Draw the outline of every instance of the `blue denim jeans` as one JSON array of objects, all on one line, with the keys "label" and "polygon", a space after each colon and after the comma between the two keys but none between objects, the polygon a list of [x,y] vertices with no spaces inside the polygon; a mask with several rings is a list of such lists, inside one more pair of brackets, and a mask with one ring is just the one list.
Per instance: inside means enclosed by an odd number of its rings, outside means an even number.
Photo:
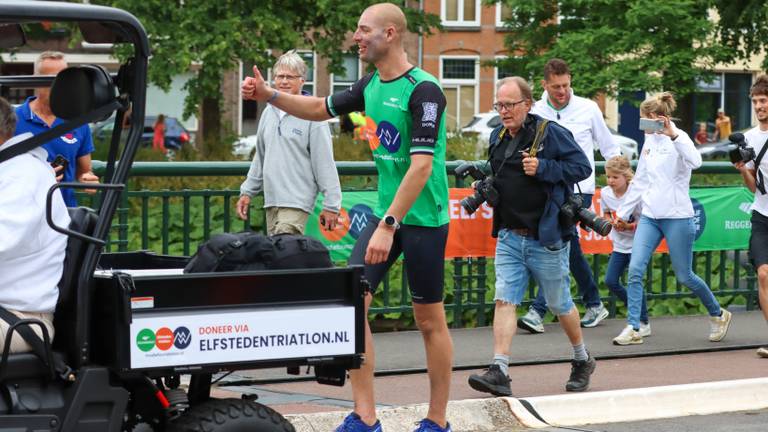
[{"label": "blue denim jeans", "polygon": [[[611,292],[628,306],[627,289],[621,284],[620,279],[621,276],[627,268],[630,262],[631,254],[616,252],[612,252],[608,262],[605,278],[605,283]],[[640,313],[640,321],[643,323],[648,323],[648,317],[646,299],[644,291],[642,297],[642,301]]]},{"label": "blue denim jeans", "polygon": [[711,316],[720,316],[720,305],[705,282],[692,271],[693,245],[695,238],[695,226],[693,218],[673,219],[653,219],[642,215],[635,234],[629,268],[628,287],[628,322],[635,328],[639,327],[640,314],[643,292],[643,278],[651,256],[664,237],[667,241],[671,263],[678,281],[689,288],[702,302]]},{"label": "blue denim jeans", "polygon": [[[574,227],[574,234],[570,242],[569,267],[578,285],[579,294],[582,298],[583,304],[587,307],[593,307],[601,305],[601,301],[597,285],[593,277],[591,268],[583,254],[580,246],[578,232],[579,227]],[[542,317],[546,316],[547,304],[540,288],[536,297],[531,306]],[[580,194],[583,200],[584,206],[588,207],[591,205],[593,194]]]},{"label": "blue denim jeans", "polygon": [[544,247],[536,240],[531,237],[521,236],[507,229],[499,230],[495,261],[496,283],[495,300],[517,305],[521,304],[531,276],[534,278],[553,313],[559,316],[570,313],[574,306],[570,291],[570,278],[568,268],[569,244],[565,243],[551,248]]}]

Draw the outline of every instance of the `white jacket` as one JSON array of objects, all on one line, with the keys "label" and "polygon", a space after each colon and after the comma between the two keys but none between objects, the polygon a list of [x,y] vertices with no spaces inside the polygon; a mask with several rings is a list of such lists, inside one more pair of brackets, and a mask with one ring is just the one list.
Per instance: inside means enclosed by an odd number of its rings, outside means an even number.
[{"label": "white jacket", "polygon": [[638,203],[642,202],[642,215],[653,219],[674,219],[689,218],[695,216],[689,194],[689,185],[692,170],[702,166],[702,159],[689,135],[679,129],[672,123],[673,128],[678,136],[674,142],[668,136],[661,134],[645,134],[645,140],[640,157],[637,172],[626,193],[626,197],[617,214],[619,218],[627,220]]},{"label": "white jacket", "polygon": [[[548,102],[548,93],[544,91],[541,99],[533,105],[531,113],[538,115],[545,119],[557,122],[569,130],[586,155],[590,163],[592,170],[591,176],[578,183],[581,192],[587,194],[595,194],[595,165],[594,156],[595,144],[596,142],[601,154],[605,160],[621,154],[620,146],[615,142],[611,133],[604,121],[602,112],[594,101],[574,95],[572,91],[569,103],[566,107],[558,111],[553,108]],[[578,192],[578,188],[574,188],[574,192]]]}]

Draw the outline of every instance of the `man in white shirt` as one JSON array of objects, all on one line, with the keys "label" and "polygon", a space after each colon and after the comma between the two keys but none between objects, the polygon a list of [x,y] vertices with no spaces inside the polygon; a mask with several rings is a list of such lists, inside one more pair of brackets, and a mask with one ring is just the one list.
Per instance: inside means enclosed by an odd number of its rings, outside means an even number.
[{"label": "man in white shirt", "polygon": [[[606,160],[621,154],[620,146],[615,143],[598,106],[594,101],[574,95],[571,86],[571,73],[568,65],[564,60],[553,58],[545,65],[542,83],[544,91],[541,99],[536,102],[531,112],[551,121],[556,121],[570,131],[590,162],[592,175],[579,183],[574,192],[581,195],[585,207],[590,207],[595,190],[595,174],[594,147],[596,142],[602,156]],[[578,285],[586,311],[581,321],[581,327],[595,327],[610,314],[601,301],[597,285],[592,275],[592,271],[581,250],[578,233],[571,238],[569,261],[570,269]],[[546,302],[540,289],[537,296],[526,315],[518,320],[518,326],[532,333],[543,333],[544,329],[542,321],[547,311]]]},{"label": "man in white shirt", "polygon": [[[768,74],[759,75],[751,88],[750,94],[758,125],[744,134],[747,144],[755,149],[756,159],[745,163],[741,161],[733,164],[740,172],[747,187],[756,195],[752,207],[752,215],[751,220],[752,228],[750,240],[749,254],[758,276],[759,294],[759,303],[765,319],[768,323],[768,191],[765,180],[768,175],[768,129]],[[758,357],[768,358],[768,347],[762,347],[757,350]]]},{"label": "man in white shirt", "polygon": [[[42,321],[47,328],[49,335],[53,337],[53,313],[59,296],[58,283],[62,275],[67,237],[48,226],[45,215],[47,192],[56,182],[54,170],[47,161],[47,151],[40,146],[30,151],[0,163],[0,306],[23,319],[36,319]],[[16,120],[13,108],[5,99],[0,99],[0,152],[32,136],[29,132],[13,138]],[[52,196],[52,220],[59,226],[68,227],[70,220],[61,192],[57,191]],[[18,333],[14,333],[9,352],[22,352],[32,350]],[[4,345],[9,324],[0,318],[0,352]],[[40,326],[31,326],[32,330],[42,337]]]}]

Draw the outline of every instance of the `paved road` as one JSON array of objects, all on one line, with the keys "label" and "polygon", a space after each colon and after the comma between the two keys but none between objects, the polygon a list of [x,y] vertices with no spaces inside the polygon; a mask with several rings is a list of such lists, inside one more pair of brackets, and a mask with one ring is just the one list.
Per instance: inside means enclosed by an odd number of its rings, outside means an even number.
[{"label": "paved road", "polygon": [[587,431],[614,432],[648,432],[663,431],[686,432],[765,432],[768,428],[768,410],[763,410],[703,416],[693,416],[669,419],[627,423],[617,423],[602,425],[592,425],[571,429],[555,428],[539,429],[544,432],[564,432],[579,429]]},{"label": "paved road", "polygon": [[[768,359],[758,359],[753,349],[679,355],[603,360],[598,362],[598,367],[592,381],[591,391],[598,391],[764,377],[768,375]],[[238,397],[243,393],[254,393],[259,395],[259,401],[285,414],[348,410],[352,406],[350,385],[341,388],[308,382],[294,382],[290,383],[252,386],[230,386],[218,388],[215,397]],[[527,397],[560,394],[564,393],[564,385],[570,371],[570,365],[566,363],[554,363],[511,367],[513,393],[517,397]],[[376,399],[381,407],[388,407],[428,402],[428,381],[426,373],[380,377],[376,379]],[[451,400],[483,398],[489,396],[473,390],[467,384],[467,377],[479,370],[468,370],[453,372]]]}]

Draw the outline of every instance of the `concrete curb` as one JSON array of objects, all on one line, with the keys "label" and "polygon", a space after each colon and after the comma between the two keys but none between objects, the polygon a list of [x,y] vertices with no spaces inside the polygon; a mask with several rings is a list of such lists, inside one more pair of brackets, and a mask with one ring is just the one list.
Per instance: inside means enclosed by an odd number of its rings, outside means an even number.
[{"label": "concrete curb", "polygon": [[[768,378],[751,379],[585,393],[524,398],[549,425],[539,420],[517,398],[494,398],[451,401],[448,406],[448,417],[454,432],[509,432],[553,426],[575,426],[591,424],[636,421],[761,409],[768,408]],[[426,415],[427,404],[420,404],[379,410],[378,415],[386,432],[412,432],[415,423]],[[349,411],[291,415],[286,416],[298,432],[330,432],[340,424]]]},{"label": "concrete curb", "polygon": [[[573,426],[602,423],[625,422],[699,415],[703,415],[768,408],[768,378],[758,378],[704,383],[573,394],[526,398],[542,418],[552,425],[565,426]],[[518,399],[508,398],[510,409],[523,425],[533,428],[539,428],[547,426],[536,419],[531,419],[530,412],[521,405]]]}]

